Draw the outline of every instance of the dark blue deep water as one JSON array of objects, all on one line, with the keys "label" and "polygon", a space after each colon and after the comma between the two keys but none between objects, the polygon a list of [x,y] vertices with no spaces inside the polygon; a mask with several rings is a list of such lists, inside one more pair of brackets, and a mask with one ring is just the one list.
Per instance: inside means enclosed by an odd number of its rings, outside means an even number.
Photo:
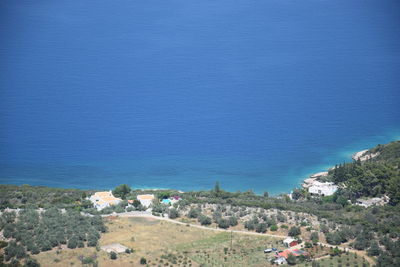
[{"label": "dark blue deep water", "polygon": [[218,179],[224,189],[277,193],[288,191],[308,175],[348,159],[352,152],[400,138],[400,0],[200,0],[112,0],[55,1],[51,0],[1,0],[0,5],[0,183],[24,184],[84,188],[110,188],[121,183],[144,188],[210,189]]}]

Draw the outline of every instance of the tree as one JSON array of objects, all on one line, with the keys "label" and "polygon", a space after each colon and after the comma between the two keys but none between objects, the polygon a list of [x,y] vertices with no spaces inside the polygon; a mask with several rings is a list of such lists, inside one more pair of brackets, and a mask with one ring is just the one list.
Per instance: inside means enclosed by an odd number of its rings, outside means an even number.
[{"label": "tree", "polygon": [[310,236],[310,239],[313,243],[314,244],[318,243],[319,239],[319,237],[318,232],[312,232]]},{"label": "tree", "polygon": [[292,194],[292,198],[295,200],[297,200],[303,197],[303,194],[301,190],[299,189],[294,189]]},{"label": "tree", "polygon": [[140,260],[140,264],[143,265],[147,264],[147,262],[146,258],[142,257]]},{"label": "tree", "polygon": [[288,232],[288,235],[293,237],[297,236],[301,234],[301,231],[299,227],[296,227],[294,226],[290,228]]},{"label": "tree", "polygon": [[4,212],[2,215],[3,220],[7,223],[13,223],[15,221],[16,217],[16,213],[13,211],[9,212]]},{"label": "tree", "polygon": [[201,225],[210,225],[212,222],[211,218],[207,216],[200,214],[198,218],[198,222],[199,221]]},{"label": "tree", "polygon": [[214,191],[217,195],[219,194],[221,190],[220,187],[219,181],[218,180],[215,184]]},{"label": "tree", "polygon": [[125,199],[127,194],[129,194],[131,192],[131,188],[126,184],[122,184],[118,186],[112,191],[113,195],[119,197],[123,199]]},{"label": "tree", "polygon": [[356,240],[353,244],[353,247],[358,250],[363,250],[367,248],[368,246],[368,241],[363,235],[359,235],[361,236],[358,236]]},{"label": "tree", "polygon": [[113,251],[111,251],[110,254],[110,259],[115,260],[117,259],[117,254]]},{"label": "tree", "polygon": [[266,223],[260,223],[256,224],[255,228],[256,232],[261,233],[262,233],[266,232],[267,228],[267,227]]},{"label": "tree", "polygon": [[371,256],[379,256],[381,252],[381,251],[379,247],[377,242],[375,241],[374,240],[371,244],[370,248],[368,250],[368,255]]},{"label": "tree", "polygon": [[87,245],[90,247],[95,247],[97,245],[98,241],[98,233],[96,232],[89,232],[88,236]]},{"label": "tree", "polygon": [[18,258],[19,259],[24,258],[26,255],[25,249],[23,246],[19,245],[14,241],[10,241],[5,249],[5,251],[6,259],[10,259],[14,257]]},{"label": "tree", "polygon": [[306,247],[304,248],[312,248],[313,246],[314,245],[310,242],[305,242],[304,246]]},{"label": "tree", "polygon": [[222,218],[222,213],[220,211],[216,210],[215,212],[214,210],[212,217],[213,215],[213,218],[214,222],[218,223],[218,220]]},{"label": "tree", "polygon": [[295,256],[291,253],[290,253],[287,258],[287,260],[286,258],[288,264],[290,265],[294,265],[298,262],[296,260],[296,256]]},{"label": "tree", "polygon": [[188,217],[191,218],[197,218],[199,214],[199,210],[197,209],[192,208],[188,213]]},{"label": "tree", "polygon": [[40,265],[37,261],[37,260],[30,258],[28,258],[25,263],[25,266],[23,267],[40,267]]},{"label": "tree", "polygon": [[331,248],[330,251],[330,255],[333,256],[339,255],[341,252],[341,250],[337,247],[333,248]]},{"label": "tree", "polygon": [[67,247],[71,249],[73,249],[77,247],[78,243],[78,239],[74,234],[68,241]]},{"label": "tree", "polygon": [[141,204],[139,200],[135,199],[134,199],[132,204],[135,208],[139,208],[139,207]]},{"label": "tree", "polygon": [[171,209],[170,208],[168,212],[168,216],[170,219],[174,219],[180,216],[179,215],[179,214],[177,209],[173,208],[172,208]]},{"label": "tree", "polygon": [[263,194],[264,197],[268,198],[269,196],[269,194],[266,190]]},{"label": "tree", "polygon": [[171,196],[171,192],[169,191],[159,191],[157,194],[157,198],[160,200],[169,198]]},{"label": "tree", "polygon": [[218,227],[225,229],[229,228],[230,225],[228,220],[226,219],[220,218],[222,219],[219,219],[217,223],[218,223]]},{"label": "tree", "polygon": [[281,213],[282,212],[278,212],[277,217],[276,217],[279,222],[285,222],[286,220],[286,216]]},{"label": "tree", "polygon": [[234,216],[230,216],[228,219],[230,226],[234,226],[238,225],[238,221],[236,217]]},{"label": "tree", "polygon": [[389,182],[388,191],[388,195],[390,198],[390,204],[393,205],[397,205],[400,201],[400,175],[396,175],[390,179]]},{"label": "tree", "polygon": [[278,230],[278,226],[276,225],[271,225],[270,230],[273,231],[277,231]]},{"label": "tree", "polygon": [[8,223],[4,226],[3,231],[3,233],[4,237],[9,238],[13,236],[15,232],[15,228],[14,224],[10,223]]}]

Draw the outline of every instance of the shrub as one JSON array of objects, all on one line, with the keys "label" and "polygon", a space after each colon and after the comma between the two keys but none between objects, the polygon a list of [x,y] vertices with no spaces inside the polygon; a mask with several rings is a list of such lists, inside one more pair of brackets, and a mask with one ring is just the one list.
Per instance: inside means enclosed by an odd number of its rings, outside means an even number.
[{"label": "shrub", "polygon": [[200,215],[198,218],[198,222],[199,221],[201,225],[210,225],[212,222],[211,218],[204,215]]},{"label": "shrub", "polygon": [[266,223],[260,223],[256,225],[255,228],[256,232],[261,233],[262,233],[266,232],[267,228],[267,227]]},{"label": "shrub", "polygon": [[117,254],[116,253],[112,251],[111,253],[110,251],[110,259],[114,260],[117,259]]},{"label": "shrub", "polygon": [[76,236],[75,235],[71,237],[68,241],[67,247],[71,249],[72,249],[76,248],[78,244],[78,240]]},{"label": "shrub", "polygon": [[230,226],[236,226],[238,223],[238,221],[236,217],[234,216],[229,217],[228,219]]},{"label": "shrub", "polygon": [[299,227],[296,227],[294,226],[290,228],[288,234],[290,236],[297,236],[301,234],[301,231]]},{"label": "shrub", "polygon": [[191,218],[197,218],[199,216],[199,212],[198,209],[193,209],[192,207],[188,213],[188,217]]},{"label": "shrub", "polygon": [[147,262],[146,258],[142,257],[140,260],[140,264],[144,265],[148,263]]},{"label": "shrub", "polygon": [[228,220],[226,219],[222,219],[224,218],[220,219],[219,219],[217,223],[218,225],[218,227],[225,229],[229,228],[230,224]]},{"label": "shrub", "polygon": [[174,219],[180,216],[179,215],[179,214],[177,210],[178,209],[173,208],[169,209],[168,214],[168,215],[170,219]]}]

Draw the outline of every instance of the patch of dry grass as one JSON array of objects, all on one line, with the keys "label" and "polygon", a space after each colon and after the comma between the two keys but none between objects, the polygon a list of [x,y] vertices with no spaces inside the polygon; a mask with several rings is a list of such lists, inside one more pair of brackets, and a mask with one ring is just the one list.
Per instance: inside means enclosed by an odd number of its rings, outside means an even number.
[{"label": "patch of dry grass", "polygon": [[120,253],[117,260],[111,260],[108,253],[91,248],[63,249],[58,255],[56,251],[50,251],[34,256],[43,266],[82,266],[80,258],[96,255],[96,259],[100,266],[140,266],[139,262],[142,257],[147,259],[148,266],[181,266],[194,267],[202,265],[207,266],[267,266],[263,249],[269,246],[277,246],[278,240],[268,237],[253,236],[238,234],[233,234],[231,244],[231,232],[219,232],[195,228],[158,220],[143,218],[115,218],[107,221],[108,233],[102,235],[99,245],[106,245],[112,243],[120,243],[134,250],[132,254]]}]

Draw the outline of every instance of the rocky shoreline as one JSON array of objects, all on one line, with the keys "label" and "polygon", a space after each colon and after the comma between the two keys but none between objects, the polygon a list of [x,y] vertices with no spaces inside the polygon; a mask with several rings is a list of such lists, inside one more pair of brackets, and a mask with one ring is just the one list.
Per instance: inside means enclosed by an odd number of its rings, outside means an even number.
[{"label": "rocky shoreline", "polygon": [[[323,183],[319,180],[324,177],[328,177],[328,171],[332,170],[336,167],[331,167],[326,171],[315,173],[304,179],[302,185],[301,183],[302,188],[310,190],[308,189],[312,188],[310,187],[321,186],[328,183]],[[369,149],[359,151],[353,154],[351,158],[355,161],[359,160],[362,162],[372,159],[379,155],[379,152],[375,153],[371,153]],[[330,186],[331,186],[335,185],[333,183],[329,183]]]}]

